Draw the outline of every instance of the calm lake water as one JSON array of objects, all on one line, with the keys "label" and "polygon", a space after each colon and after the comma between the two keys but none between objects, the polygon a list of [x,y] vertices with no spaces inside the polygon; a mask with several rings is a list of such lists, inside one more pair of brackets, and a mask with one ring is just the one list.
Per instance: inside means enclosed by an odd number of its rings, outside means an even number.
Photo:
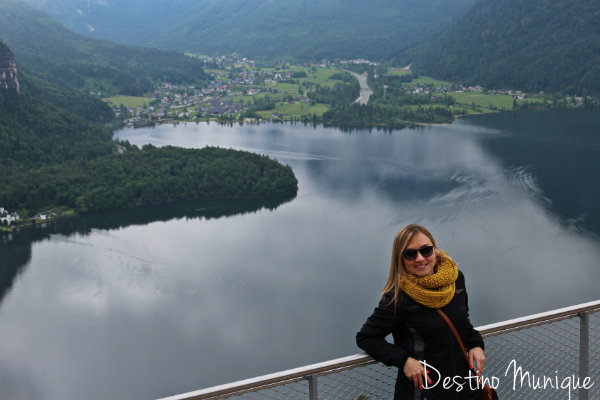
[{"label": "calm lake water", "polygon": [[599,113],[553,112],[475,116],[446,126],[426,127],[389,132],[275,124],[222,126],[203,123],[119,131],[115,135],[132,143],[190,147],[219,146],[267,154],[292,166],[299,180],[299,193],[294,199],[242,202],[194,202],[75,218],[25,231],[0,241],[0,398],[53,400],[88,399],[152,399],[358,353],[353,336],[376,304],[387,275],[393,236],[403,226],[414,221],[430,228],[440,245],[457,260],[467,279],[472,321],[480,325],[599,299],[600,215],[597,203],[600,193],[600,117]]}]

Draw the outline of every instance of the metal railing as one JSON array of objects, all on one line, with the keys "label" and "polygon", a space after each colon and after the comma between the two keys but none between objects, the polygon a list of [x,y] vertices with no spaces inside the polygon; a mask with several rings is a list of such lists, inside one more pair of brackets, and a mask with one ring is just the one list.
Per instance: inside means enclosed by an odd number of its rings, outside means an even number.
[{"label": "metal railing", "polygon": [[[502,399],[600,399],[600,300],[483,326],[477,328],[486,340],[486,358],[485,379],[494,386]],[[289,399],[316,400],[320,399],[369,400],[392,398],[397,369],[379,364],[364,353],[245,380],[164,398],[160,400],[243,399]]]}]

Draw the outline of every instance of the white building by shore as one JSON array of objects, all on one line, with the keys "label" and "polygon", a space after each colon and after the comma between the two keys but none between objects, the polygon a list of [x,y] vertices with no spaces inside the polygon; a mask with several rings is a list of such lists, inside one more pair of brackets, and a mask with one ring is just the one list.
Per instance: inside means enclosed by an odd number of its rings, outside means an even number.
[{"label": "white building by shore", "polygon": [[0,207],[0,223],[5,223],[3,224],[9,225],[13,222],[17,222],[20,218],[19,214],[15,212],[10,213],[10,212],[3,207]]}]

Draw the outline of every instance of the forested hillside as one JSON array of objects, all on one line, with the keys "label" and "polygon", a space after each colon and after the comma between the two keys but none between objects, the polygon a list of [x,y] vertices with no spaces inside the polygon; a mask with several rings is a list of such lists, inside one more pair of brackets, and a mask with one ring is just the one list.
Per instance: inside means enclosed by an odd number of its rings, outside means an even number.
[{"label": "forested hillside", "polygon": [[[14,169],[21,165],[40,166],[59,163],[70,160],[87,159],[116,152],[116,147],[111,138],[113,133],[99,124],[111,121],[113,117],[112,110],[101,100],[34,78],[19,71],[20,95],[14,92],[6,93],[4,101],[0,103],[0,143],[2,143],[2,151],[0,155],[0,165],[4,171]],[[3,177],[10,174],[2,172]]]},{"label": "forested hillside", "polygon": [[140,95],[152,89],[152,81],[166,81],[174,83],[201,83],[208,78],[203,70],[203,64],[198,60],[179,53],[147,48],[120,45],[90,38],[74,33],[63,26],[47,13],[40,10],[23,0],[0,0],[0,38],[6,42],[19,60],[20,67],[57,84],[87,91],[99,91],[106,95],[117,94]]},{"label": "forested hillside", "polygon": [[584,95],[600,93],[600,2],[584,0],[479,0],[464,16],[418,50],[412,52],[411,57],[414,62],[414,69],[420,73],[450,80],[482,85],[495,88],[512,88],[533,92],[542,91]]},{"label": "forested hillside", "polygon": [[234,51],[249,57],[272,56],[292,56],[296,58],[319,60],[323,58],[365,58],[381,60],[409,47],[426,33],[446,22],[459,11],[472,4],[476,0],[394,0],[288,0],[284,1],[256,0],[107,0],[100,2],[81,0],[29,0],[33,3],[49,11],[68,27],[82,34],[129,44],[157,46],[161,48],[209,54],[226,54]]}]

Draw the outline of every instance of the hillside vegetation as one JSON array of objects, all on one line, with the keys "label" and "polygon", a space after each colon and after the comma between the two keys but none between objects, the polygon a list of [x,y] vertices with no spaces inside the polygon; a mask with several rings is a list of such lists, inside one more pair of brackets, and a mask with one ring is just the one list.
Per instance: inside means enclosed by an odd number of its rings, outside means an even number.
[{"label": "hillside vegetation", "polygon": [[63,86],[106,94],[114,94],[141,95],[152,90],[153,81],[166,81],[174,83],[201,83],[206,81],[207,77],[203,70],[203,63],[199,60],[179,53],[154,49],[120,45],[106,41],[89,38],[72,32],[62,25],[47,13],[40,10],[23,0],[0,0],[0,38],[7,43],[16,56],[20,67],[45,79]]},{"label": "hillside vegetation", "polygon": [[[102,101],[66,88],[62,88],[20,72],[19,79],[21,86],[21,94],[9,93],[0,105],[0,143],[2,143],[2,152],[0,156],[0,166],[5,167],[10,171],[19,166],[40,166],[59,163],[72,160],[87,159],[112,153],[117,149],[111,138],[113,133],[99,124],[113,119],[112,110]],[[0,179],[10,174],[2,173]]]},{"label": "hillside vegetation", "polygon": [[215,55],[236,52],[251,57],[292,56],[299,59],[320,60],[324,58],[367,58],[376,60],[385,59],[413,45],[427,32],[448,20],[459,11],[472,4],[475,0],[430,0],[426,2],[418,0],[291,0],[283,1],[261,0],[183,0],[175,1],[153,0],[105,0],[101,2],[92,2],[85,0],[30,0],[34,4],[49,11],[67,26],[77,32],[91,36],[130,44],[157,46],[161,48]]},{"label": "hillside vegetation", "polygon": [[544,91],[586,95],[600,93],[600,2],[584,0],[480,0],[461,18],[419,49],[414,49],[409,55],[414,61],[414,68],[420,73],[450,80],[482,85],[495,88],[515,88],[531,92]]}]

